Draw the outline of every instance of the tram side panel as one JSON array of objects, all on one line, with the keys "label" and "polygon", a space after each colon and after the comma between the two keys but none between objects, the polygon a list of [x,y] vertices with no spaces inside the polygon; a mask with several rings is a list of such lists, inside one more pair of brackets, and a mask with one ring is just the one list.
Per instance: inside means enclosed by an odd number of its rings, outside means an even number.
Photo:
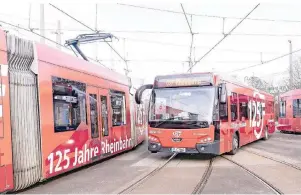
[{"label": "tram side panel", "polygon": [[[86,164],[133,148],[131,129],[130,101],[127,84],[117,75],[113,82],[85,73],[78,68],[90,64],[54,50],[42,45],[18,38],[0,31],[0,56],[1,72],[0,79],[1,83],[0,110],[0,192],[23,189],[40,181]],[[92,121],[92,112],[99,111],[98,126],[99,133],[97,137],[93,136]],[[119,108],[121,101],[123,116],[113,118],[113,107],[115,103]],[[90,93],[95,93],[98,106],[93,110],[90,99]],[[68,103],[63,105],[59,98],[66,92],[71,94],[67,95]],[[80,100],[78,104],[74,105],[73,96]],[[55,62],[61,62],[70,66],[66,68]],[[86,83],[99,85],[97,88]],[[106,116],[101,112],[104,108]],[[66,126],[71,120],[71,125]],[[103,131],[106,125],[107,131]],[[59,94],[56,97],[55,91]],[[114,98],[119,100],[114,102]],[[75,64],[75,70],[72,69]]]},{"label": "tram side panel", "polygon": [[[108,80],[88,74],[83,73],[83,71],[72,70],[72,68],[84,67],[87,62],[82,61],[40,44],[36,44],[39,58],[39,84],[42,146],[43,174],[43,178],[49,178],[92,162],[121,152],[132,148],[130,105],[127,85]],[[91,120],[91,106],[88,99],[91,94],[95,94],[98,100],[97,101],[101,108],[99,110],[99,128],[101,133],[99,135],[92,137]],[[71,102],[62,101],[64,96],[68,96]],[[120,110],[114,111],[120,104],[124,105],[121,111]],[[71,68],[65,68],[59,65],[73,66]],[[122,118],[118,115],[122,111]],[[68,111],[68,105],[72,107]],[[106,113],[104,117],[103,113]]]},{"label": "tram side panel", "polygon": [[0,30],[0,63],[1,67],[0,74],[0,80],[1,84],[0,93],[0,193],[12,190],[14,188],[13,177],[13,173],[12,150],[11,136],[10,111],[9,89],[8,70],[8,65],[6,43],[6,37],[4,32]]},{"label": "tram side panel", "polygon": [[300,115],[301,117],[300,111],[301,93],[301,89],[296,89],[287,92],[281,95],[280,98],[281,99],[279,105],[278,110],[279,108],[279,114],[278,123],[277,129],[281,131],[296,132],[301,132],[301,122]]}]

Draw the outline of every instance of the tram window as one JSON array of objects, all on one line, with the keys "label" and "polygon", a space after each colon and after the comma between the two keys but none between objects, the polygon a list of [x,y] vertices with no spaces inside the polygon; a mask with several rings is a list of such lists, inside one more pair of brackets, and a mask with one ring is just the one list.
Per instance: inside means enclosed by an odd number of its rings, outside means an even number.
[{"label": "tram window", "polygon": [[298,117],[301,117],[301,99],[298,99],[298,103],[299,101],[298,106],[298,111],[299,109]]},{"label": "tram window", "polygon": [[123,92],[115,91],[111,91],[111,100],[112,118],[112,125],[115,126],[121,126],[126,124],[126,117],[125,100],[125,96]]},{"label": "tram window", "polygon": [[231,120],[233,121],[237,120],[238,117],[237,114],[238,116],[237,111],[237,93],[232,93],[231,98]]},{"label": "tram window", "polygon": [[107,102],[107,97],[105,96],[101,96],[101,109],[102,125],[102,134],[103,136],[107,136],[109,135],[108,122],[108,117]]},{"label": "tram window", "polygon": [[301,99],[296,99],[294,100],[293,101],[293,116],[294,118],[299,117],[301,116]]},{"label": "tram window", "polygon": [[94,138],[98,138],[99,136],[98,123],[98,119],[97,102],[97,95],[95,94],[89,94],[90,102],[90,114],[91,130],[91,137]]},{"label": "tram window", "polygon": [[286,117],[286,101],[280,101],[280,108],[279,117],[284,117],[282,118]]},{"label": "tram window", "polygon": [[87,123],[86,110],[86,84],[66,79],[56,77],[52,77],[53,99],[54,123],[54,128],[55,132],[60,132],[76,130],[78,126],[79,126],[81,122]]},{"label": "tram window", "polygon": [[246,119],[248,119],[248,96],[239,94],[239,102],[240,110],[239,108],[240,112],[240,119],[241,121],[243,116]]}]

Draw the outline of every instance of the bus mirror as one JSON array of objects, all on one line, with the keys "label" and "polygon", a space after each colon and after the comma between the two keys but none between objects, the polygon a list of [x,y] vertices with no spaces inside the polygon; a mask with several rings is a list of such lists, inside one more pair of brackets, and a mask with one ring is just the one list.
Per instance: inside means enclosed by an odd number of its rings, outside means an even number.
[{"label": "bus mirror", "polygon": [[227,97],[226,90],[226,86],[224,82],[222,85],[221,83],[221,90],[220,99],[220,103],[226,103]]},{"label": "bus mirror", "polygon": [[135,100],[137,104],[141,104],[141,100],[143,92],[147,89],[152,89],[153,87],[153,85],[151,84],[146,84],[148,85],[144,85],[138,88],[138,90],[136,92],[135,96]]},{"label": "bus mirror", "polygon": [[135,90],[134,87],[131,87],[129,92],[132,96],[133,95],[135,94]]}]

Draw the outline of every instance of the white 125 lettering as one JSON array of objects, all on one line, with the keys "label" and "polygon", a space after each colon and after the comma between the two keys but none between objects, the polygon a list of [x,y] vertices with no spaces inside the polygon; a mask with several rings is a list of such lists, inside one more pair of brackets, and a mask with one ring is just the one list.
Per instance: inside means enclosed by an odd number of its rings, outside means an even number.
[{"label": "white 125 lettering", "polygon": [[[70,159],[68,155],[67,155],[70,151],[70,149],[66,149],[65,151],[64,149],[64,158],[62,152],[60,151],[56,151],[56,156],[60,157],[58,158],[58,162],[55,167],[54,172],[57,172],[62,170],[63,169],[67,169],[69,167],[70,163]],[[54,154],[52,153],[47,157],[49,158],[47,158],[50,163],[49,172],[51,174],[53,173],[54,161]],[[60,166],[62,161],[66,161],[66,165],[63,166],[63,168]]]}]

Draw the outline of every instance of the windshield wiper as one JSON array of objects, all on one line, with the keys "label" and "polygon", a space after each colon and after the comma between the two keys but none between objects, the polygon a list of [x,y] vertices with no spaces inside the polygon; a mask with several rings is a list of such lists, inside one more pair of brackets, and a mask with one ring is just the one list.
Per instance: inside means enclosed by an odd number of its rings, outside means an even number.
[{"label": "windshield wiper", "polygon": [[164,123],[168,121],[170,121],[177,118],[181,118],[179,117],[173,117],[169,118],[165,120],[158,123],[154,128],[156,128]]},{"label": "windshield wiper", "polygon": [[188,122],[185,124],[189,125],[193,125],[201,128],[205,128],[209,127],[209,126],[208,122],[204,121],[191,121],[193,122]]}]

